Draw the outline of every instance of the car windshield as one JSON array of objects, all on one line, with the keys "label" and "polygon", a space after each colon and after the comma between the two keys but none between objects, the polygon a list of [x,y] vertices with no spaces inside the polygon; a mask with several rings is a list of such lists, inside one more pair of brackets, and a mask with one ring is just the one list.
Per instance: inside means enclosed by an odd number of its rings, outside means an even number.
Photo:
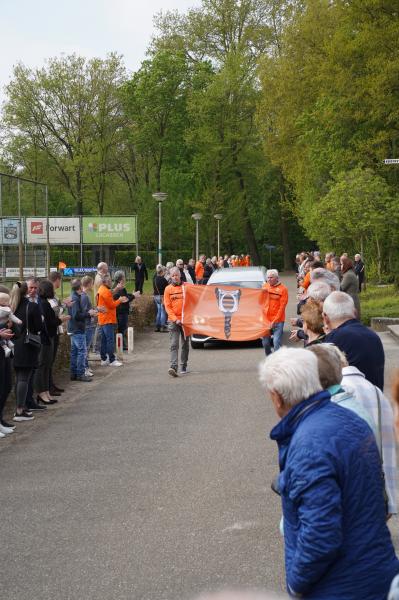
[{"label": "car windshield", "polygon": [[220,282],[215,282],[211,281],[213,282],[209,282],[209,285],[230,286],[245,288],[258,289],[262,288],[263,281],[236,281],[230,282],[226,281]]}]

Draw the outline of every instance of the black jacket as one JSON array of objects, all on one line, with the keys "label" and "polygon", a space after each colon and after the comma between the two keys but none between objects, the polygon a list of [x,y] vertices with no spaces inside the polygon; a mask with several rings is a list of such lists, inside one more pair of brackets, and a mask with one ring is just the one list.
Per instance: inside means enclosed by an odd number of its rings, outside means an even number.
[{"label": "black jacket", "polygon": [[187,269],[191,277],[194,284],[196,284],[196,279],[195,270],[193,266],[189,265],[188,265]]},{"label": "black jacket", "polygon": [[60,319],[56,316],[55,312],[46,298],[39,298],[39,307],[41,311],[43,318],[43,326],[40,333],[42,342],[45,346],[50,344],[50,339],[54,338],[57,334],[57,330],[58,326],[62,323]]},{"label": "black jacket", "polygon": [[365,375],[366,379],[382,390],[384,386],[384,369],[385,357],[382,343],[378,335],[373,331],[361,323],[356,319],[350,319],[338,327],[330,332],[325,338],[325,342],[335,344],[339,349],[345,353],[350,366],[355,366]]},{"label": "black jacket", "polygon": [[112,292],[114,300],[116,300],[124,296],[128,297],[129,301],[129,302],[122,303],[117,306],[116,310],[116,314],[118,315],[125,314],[129,314],[129,308],[130,302],[134,300],[135,296],[134,295],[127,292],[126,288],[123,288],[119,290],[113,290]]},{"label": "black jacket", "polygon": [[134,269],[136,283],[142,281],[144,281],[144,279],[148,280],[148,272],[145,263],[141,263],[139,266],[138,263],[134,263],[133,269]]},{"label": "black jacket", "polygon": [[72,334],[77,333],[84,333],[86,328],[86,324],[87,320],[90,316],[87,309],[82,305],[81,296],[77,292],[73,292],[71,296],[73,303],[68,309],[68,312],[71,318],[68,322],[67,329],[68,327],[68,332]]},{"label": "black jacket", "polygon": [[15,311],[15,315],[23,322],[20,328],[20,334],[18,338],[13,339],[14,345],[14,358],[13,363],[15,368],[34,368],[38,366],[38,359],[40,348],[35,348],[25,343],[27,318],[28,313],[28,322],[29,332],[35,334],[39,334],[42,327],[42,317],[40,309],[37,303],[31,302],[24,297]]},{"label": "black jacket", "polygon": [[168,282],[164,276],[156,275],[155,275],[153,279],[153,294],[156,296],[162,296],[164,295],[164,291],[168,284]]}]

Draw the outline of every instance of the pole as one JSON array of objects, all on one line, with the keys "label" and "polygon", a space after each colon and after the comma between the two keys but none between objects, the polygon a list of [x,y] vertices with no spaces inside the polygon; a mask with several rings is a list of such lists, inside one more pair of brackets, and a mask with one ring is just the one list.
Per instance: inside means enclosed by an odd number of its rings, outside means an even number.
[{"label": "pole", "polygon": [[199,259],[199,221],[197,218],[196,223],[196,261],[200,260]]},{"label": "pole", "polygon": [[161,209],[162,202],[160,201],[159,200],[158,205],[159,209],[158,210],[159,223],[158,242],[158,264],[162,264],[162,207]]},{"label": "pole", "polygon": [[217,250],[218,260],[220,256],[220,221],[218,218],[217,223]]},{"label": "pole", "polygon": [[48,275],[50,271],[50,244],[49,236],[50,234],[49,223],[48,196],[48,188],[46,184],[45,189],[45,195],[46,217],[46,270]]},{"label": "pole", "polygon": [[83,267],[83,233],[82,216],[79,217],[80,223],[80,266]]},{"label": "pole", "polygon": [[0,174],[0,225],[1,245],[1,279],[6,276],[5,275],[5,267],[4,246],[3,244],[4,240],[4,236],[3,223],[2,216],[3,218],[2,201],[2,179]]},{"label": "pole", "polygon": [[20,185],[20,181],[21,180],[17,179],[17,187],[18,209],[19,227],[20,231],[19,240],[19,277],[21,281],[23,281],[24,253],[23,243],[22,239],[21,208],[21,198]]}]

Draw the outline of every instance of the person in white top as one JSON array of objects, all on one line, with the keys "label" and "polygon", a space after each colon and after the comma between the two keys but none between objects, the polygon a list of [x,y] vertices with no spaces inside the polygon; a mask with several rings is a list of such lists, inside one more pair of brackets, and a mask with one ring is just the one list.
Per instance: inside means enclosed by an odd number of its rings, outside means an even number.
[{"label": "person in white top", "polygon": [[378,434],[381,439],[377,439],[377,445],[382,449],[383,470],[385,475],[386,489],[388,496],[388,510],[390,514],[397,514],[397,478],[396,469],[397,465],[395,441],[394,416],[393,410],[390,402],[380,389],[367,380],[362,372],[356,366],[349,366],[345,358],[341,357],[343,378],[341,384],[344,389],[352,392],[356,399],[360,401],[365,409],[368,411],[377,427]]}]

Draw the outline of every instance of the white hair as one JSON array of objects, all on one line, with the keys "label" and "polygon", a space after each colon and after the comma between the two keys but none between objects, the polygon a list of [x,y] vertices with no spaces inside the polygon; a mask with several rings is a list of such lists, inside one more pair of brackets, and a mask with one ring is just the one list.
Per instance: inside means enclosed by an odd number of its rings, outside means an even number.
[{"label": "white hair", "polygon": [[169,272],[170,276],[177,274],[181,275],[180,269],[179,268],[175,266],[176,267],[172,267]]},{"label": "white hair", "polygon": [[330,285],[324,281],[320,280],[316,280],[316,282],[312,283],[308,288],[307,293],[308,291],[308,297],[312,299],[317,302],[323,302],[328,297],[332,290]]},{"label": "white hair", "polygon": [[183,259],[177,259],[176,262],[176,266],[178,266],[178,263],[184,264],[184,263]]},{"label": "white hair", "polygon": [[103,271],[104,269],[108,270],[108,267],[107,263],[103,262],[99,262],[101,263],[98,263],[97,267],[97,271]]},{"label": "white hair", "polygon": [[325,299],[323,306],[323,312],[333,323],[350,319],[355,318],[355,307],[353,299],[346,292],[334,291]]},{"label": "white hair", "polygon": [[319,378],[317,358],[311,353],[304,349],[286,348],[282,348],[269,356],[259,365],[259,378],[262,385],[269,391],[275,391],[280,395],[287,406],[293,406],[312,395],[322,390]]},{"label": "white hair", "polygon": [[174,266],[173,262],[169,261],[166,264],[166,269],[168,269],[168,270],[172,268],[173,266],[174,268]]},{"label": "white hair", "polygon": [[312,283],[320,280],[326,283],[331,286],[332,291],[339,291],[340,287],[340,282],[338,276],[332,272],[327,269],[321,268],[317,268],[311,271],[310,279]]},{"label": "white hair", "polygon": [[158,275],[165,272],[165,268],[162,264],[158,264],[157,266],[156,264],[156,272]]},{"label": "white hair", "polygon": [[271,277],[276,276],[274,277],[279,277],[279,275],[278,270],[274,269],[269,269],[268,271],[267,269],[266,276],[267,278],[271,276]]}]

